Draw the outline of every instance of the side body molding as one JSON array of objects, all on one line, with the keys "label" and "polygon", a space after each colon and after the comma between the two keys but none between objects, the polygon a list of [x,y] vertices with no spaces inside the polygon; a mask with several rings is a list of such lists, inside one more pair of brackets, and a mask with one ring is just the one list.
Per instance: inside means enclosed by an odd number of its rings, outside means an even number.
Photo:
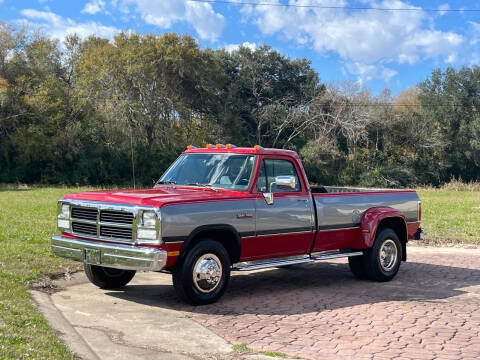
[{"label": "side body molding", "polygon": [[373,207],[366,210],[361,218],[360,227],[363,242],[362,247],[369,247],[373,246],[377,230],[381,222],[386,219],[391,219],[397,222],[399,222],[405,235],[403,239],[403,236],[399,236],[402,243],[406,243],[407,239],[407,225],[405,216],[399,211],[393,208],[389,207]]}]

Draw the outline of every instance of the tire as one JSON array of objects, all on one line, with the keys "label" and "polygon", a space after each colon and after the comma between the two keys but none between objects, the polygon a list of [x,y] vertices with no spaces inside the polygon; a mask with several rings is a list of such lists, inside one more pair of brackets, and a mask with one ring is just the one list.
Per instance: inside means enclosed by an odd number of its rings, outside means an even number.
[{"label": "tire", "polygon": [[110,268],[88,264],[84,264],[84,268],[86,275],[90,282],[102,289],[109,289],[120,288],[124,286],[131,281],[137,271],[131,270],[125,270]]},{"label": "tire", "polygon": [[389,228],[378,229],[373,246],[365,251],[364,257],[364,267],[366,274],[370,280],[381,282],[384,282],[392,280],[398,272],[401,263],[402,255],[402,247],[396,232]]},{"label": "tire", "polygon": [[369,279],[368,278],[365,268],[364,261],[364,255],[360,255],[362,256],[354,256],[348,257],[348,263],[351,271],[355,277],[361,280]]},{"label": "tire", "polygon": [[[207,239],[201,239],[187,254],[183,261],[176,266],[172,273],[174,288],[179,298],[189,304],[194,305],[203,305],[212,303],[218,300],[223,294],[227,288],[230,276],[230,268],[231,264],[229,255],[223,246],[218,242]],[[206,269],[211,273],[205,273]]]}]

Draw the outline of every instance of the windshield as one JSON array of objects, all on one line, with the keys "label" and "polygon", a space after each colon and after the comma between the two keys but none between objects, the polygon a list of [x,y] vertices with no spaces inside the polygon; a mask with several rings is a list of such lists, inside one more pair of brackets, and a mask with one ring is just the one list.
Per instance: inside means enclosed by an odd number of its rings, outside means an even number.
[{"label": "windshield", "polygon": [[213,154],[206,153],[202,154],[182,154],[163,175],[157,183],[158,184],[195,185],[217,187],[236,190],[247,190],[250,183],[254,166],[255,156],[238,154]]}]

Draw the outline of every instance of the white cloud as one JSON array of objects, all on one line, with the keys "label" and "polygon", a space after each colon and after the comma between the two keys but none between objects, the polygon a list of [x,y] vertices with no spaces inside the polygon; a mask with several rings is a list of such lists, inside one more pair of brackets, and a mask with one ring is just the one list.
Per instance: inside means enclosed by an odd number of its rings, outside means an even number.
[{"label": "white cloud", "polygon": [[82,38],[88,37],[90,35],[95,35],[107,38],[112,39],[115,34],[119,32],[119,29],[111,26],[105,26],[96,22],[78,23],[69,18],[65,18],[49,11],[40,11],[32,9],[24,9],[20,12],[26,19],[20,20],[32,27],[43,31],[48,37],[63,41],[67,35],[76,33]]},{"label": "white cloud", "polygon": [[349,73],[353,74],[358,76],[359,81],[369,81],[375,79],[380,79],[388,83],[398,72],[385,66],[381,64],[375,64],[377,65],[370,64],[366,64],[355,62],[350,63],[346,63],[346,67]]},{"label": "white cloud", "polygon": [[475,45],[478,43],[480,43],[480,23],[477,23],[473,21],[470,21],[469,24],[471,27],[471,33],[472,35],[470,43],[471,45]]},{"label": "white cloud", "polygon": [[441,16],[445,15],[446,13],[447,15],[447,11],[445,10],[450,10],[450,5],[447,3],[440,5],[438,8],[440,11],[437,13]]},{"label": "white cloud", "polygon": [[134,6],[134,11],[140,14],[141,18],[148,24],[154,25],[166,29],[170,28],[174,23],[181,22],[187,22],[194,28],[200,38],[214,42],[218,40],[224,27],[226,22],[223,15],[215,12],[210,3],[189,2],[174,0],[124,0],[120,2],[116,0],[111,3],[126,14],[130,13],[130,6]]},{"label": "white cloud", "polygon": [[105,7],[105,1],[101,0],[93,0],[89,2],[85,5],[85,6],[81,11],[82,13],[95,14],[99,12],[104,11]]},{"label": "white cloud", "polygon": [[229,52],[233,52],[237,50],[241,47],[245,47],[253,51],[257,48],[257,44],[255,43],[248,42],[244,42],[240,44],[228,44],[224,46],[224,49]]},{"label": "white cloud", "polygon": [[473,21],[469,21],[470,29],[469,31],[471,36],[470,38],[470,42],[469,43],[472,48],[473,49],[472,54],[470,57],[469,65],[471,66],[480,64],[480,50],[478,44],[480,44],[480,23],[475,22]]},{"label": "white cloud", "polygon": [[[345,63],[349,63],[347,70],[361,76],[370,77],[380,69],[380,76],[387,79],[395,75],[393,70],[387,69],[384,64],[393,63],[404,63],[413,64],[422,59],[442,59],[447,63],[455,60],[465,41],[463,36],[454,32],[435,30],[433,23],[433,18],[424,11],[359,11],[297,7],[254,6],[249,5],[242,8],[242,13],[257,25],[261,32],[268,35],[280,35],[280,38],[307,46],[311,46],[320,54],[337,53]],[[397,8],[410,8],[413,6],[401,0],[361,0],[368,7]],[[331,0],[290,0],[291,5],[295,3],[332,6]],[[349,2],[342,0],[335,3],[336,6],[347,6]],[[442,4],[441,9],[446,10],[446,6]],[[270,0],[278,4],[279,0]],[[376,65],[376,71],[370,66]]]}]

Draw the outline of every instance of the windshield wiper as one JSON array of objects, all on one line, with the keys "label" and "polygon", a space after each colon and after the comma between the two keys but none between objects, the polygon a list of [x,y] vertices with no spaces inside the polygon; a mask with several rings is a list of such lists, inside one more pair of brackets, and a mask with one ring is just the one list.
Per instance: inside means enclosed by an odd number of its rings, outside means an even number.
[{"label": "windshield wiper", "polygon": [[188,183],[183,185],[188,186],[193,186],[204,187],[212,190],[218,192],[218,189],[215,187],[209,184],[195,183]]},{"label": "windshield wiper", "polygon": [[156,185],[161,184],[166,184],[175,185],[176,183],[175,181],[169,180],[160,180],[158,181],[157,181]]}]

